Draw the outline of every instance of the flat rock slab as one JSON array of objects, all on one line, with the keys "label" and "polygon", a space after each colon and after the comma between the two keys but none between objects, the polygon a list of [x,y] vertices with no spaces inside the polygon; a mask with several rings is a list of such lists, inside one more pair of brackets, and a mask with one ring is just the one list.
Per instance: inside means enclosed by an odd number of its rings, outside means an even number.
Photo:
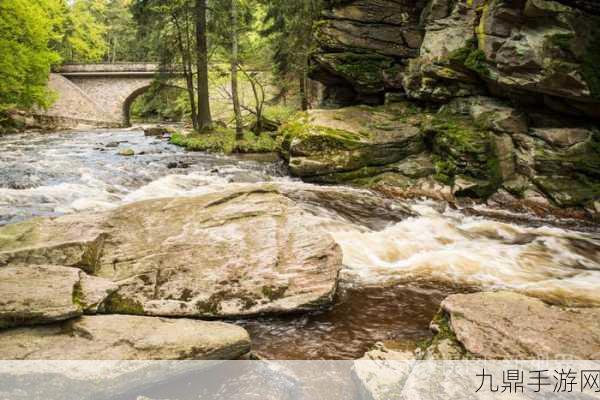
[{"label": "flat rock slab", "polygon": [[97,307],[106,297],[117,289],[116,285],[110,281],[100,278],[87,276],[81,269],[52,265],[11,265],[0,267],[0,328],[6,328],[23,325],[29,325],[59,321],[79,316],[85,312],[94,313]]},{"label": "flat rock slab", "polygon": [[450,327],[466,350],[477,358],[494,359],[571,359],[594,360],[600,358],[600,308],[567,308],[548,305],[540,300],[512,292],[490,292],[462,295],[452,295],[443,301],[442,308],[450,317]]},{"label": "flat rock slab", "polygon": [[98,306],[99,311],[107,313],[178,317],[206,317],[237,316],[314,310],[332,302],[337,286],[337,277],[342,264],[342,252],[331,236],[321,227],[322,220],[299,206],[291,198],[280,193],[275,185],[240,186],[200,197],[154,200],[136,203],[103,213],[76,214],[53,219],[39,219],[0,228],[0,266],[26,262],[33,264],[56,264],[78,267],[93,275],[116,283],[119,288]]},{"label": "flat rock slab", "polygon": [[77,293],[76,287],[80,280],[80,269],[52,266],[6,266],[0,268],[0,328],[6,328],[26,324],[41,323],[66,319],[78,316],[83,313],[83,307],[76,301]]},{"label": "flat rock slab", "polygon": [[114,315],[86,316],[57,324],[0,331],[0,359],[55,360],[173,360],[196,359],[236,359],[250,351],[250,338],[243,328],[231,324],[183,319],[168,319],[149,317]]}]

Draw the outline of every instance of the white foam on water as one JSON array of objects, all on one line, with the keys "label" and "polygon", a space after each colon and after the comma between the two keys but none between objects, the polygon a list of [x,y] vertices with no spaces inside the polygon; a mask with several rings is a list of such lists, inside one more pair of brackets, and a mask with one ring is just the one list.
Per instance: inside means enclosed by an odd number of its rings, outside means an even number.
[{"label": "white foam on water", "polygon": [[366,232],[347,227],[331,231],[344,252],[344,269],[342,273],[344,280],[354,285],[376,285],[415,281],[445,282],[451,285],[489,289],[511,289],[538,296],[554,302],[583,305],[600,304],[600,243],[589,235],[549,227],[530,228],[473,217],[466,217],[455,211],[440,212],[425,203],[413,207],[421,216],[407,219],[380,232]]}]

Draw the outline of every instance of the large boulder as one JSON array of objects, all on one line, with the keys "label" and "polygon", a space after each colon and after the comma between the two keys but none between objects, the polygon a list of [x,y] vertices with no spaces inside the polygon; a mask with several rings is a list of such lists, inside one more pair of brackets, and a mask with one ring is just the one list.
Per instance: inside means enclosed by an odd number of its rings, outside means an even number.
[{"label": "large boulder", "polygon": [[231,324],[183,319],[166,319],[149,317],[114,315],[86,316],[56,324],[0,331],[0,358],[7,360],[164,360],[203,359],[237,359],[250,351],[250,340],[247,332],[242,328]]},{"label": "large boulder", "polygon": [[[442,358],[453,358],[516,359],[571,359],[594,360],[600,358],[600,308],[568,308],[548,305],[540,300],[513,292],[489,292],[463,295],[452,295],[442,302],[442,316],[437,319],[435,326],[438,336],[433,340],[434,347],[427,350],[427,355],[442,354],[447,356]],[[449,343],[448,347],[451,351],[440,353],[439,346],[442,341]]]},{"label": "large boulder", "polygon": [[[581,127],[543,127],[533,129],[529,135],[514,135],[516,163],[517,172],[525,176],[540,191],[556,205],[564,207],[583,206],[591,204],[600,197],[600,133],[597,129],[593,129]],[[522,194],[517,191],[511,190],[517,195]]]},{"label": "large boulder", "polygon": [[[342,261],[341,251],[333,239],[320,225],[323,221],[301,207],[289,197],[281,193],[275,185],[241,185],[221,192],[194,198],[161,199],[136,203],[102,213],[75,214],[53,219],[42,218],[0,228],[0,269],[23,263],[36,265],[53,264],[80,268],[89,274],[116,283],[119,287],[96,307],[102,312],[178,317],[237,316],[315,310],[331,302],[337,287],[337,277]],[[72,285],[77,278],[74,273],[71,283],[66,282],[61,298],[68,307]],[[337,201],[341,213],[351,213],[353,208],[344,206],[347,202]],[[65,310],[64,315],[76,311]]]},{"label": "large boulder", "polygon": [[357,178],[382,173],[381,167],[394,163],[421,152],[425,149],[423,138],[418,124],[411,120],[409,110],[399,105],[396,107],[373,108],[367,107],[353,107],[337,110],[311,110],[308,114],[288,123],[283,129],[289,151],[289,164],[292,174],[309,181],[331,183],[336,181],[336,176],[342,181],[352,180],[352,174]]},{"label": "large boulder", "polygon": [[0,299],[0,328],[54,322],[79,316],[85,313],[94,313],[101,302],[117,289],[117,285],[105,279],[89,276],[77,268],[72,268],[50,265],[16,265],[0,267],[0,291],[3,295]]}]

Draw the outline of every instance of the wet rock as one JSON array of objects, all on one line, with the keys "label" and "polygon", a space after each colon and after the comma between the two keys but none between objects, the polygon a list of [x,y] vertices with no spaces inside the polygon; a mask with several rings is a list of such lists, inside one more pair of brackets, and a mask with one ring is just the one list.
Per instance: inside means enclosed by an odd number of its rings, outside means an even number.
[{"label": "wet rock", "polygon": [[178,320],[135,316],[113,315],[104,316],[86,316],[56,324],[37,327],[15,329],[0,331],[0,340],[2,344],[0,351],[0,359],[55,360],[172,360],[195,359],[238,359],[250,350],[250,338],[243,328],[231,324],[183,319]]},{"label": "wet rock", "polygon": [[121,149],[118,153],[118,155],[123,156],[133,156],[135,155],[135,151],[133,149],[127,148],[125,149]]},{"label": "wet rock", "polygon": [[110,148],[115,148],[119,147],[120,143],[118,142],[110,142],[106,144],[105,147]]},{"label": "wet rock", "polygon": [[176,162],[170,162],[167,164],[167,168],[170,169],[185,169],[189,168],[189,164],[183,161],[178,161]]},{"label": "wet rock", "polygon": [[341,251],[331,236],[320,226],[321,220],[296,205],[294,201],[280,193],[276,186],[265,185],[243,186],[200,197],[157,200],[136,203],[103,213],[71,215],[54,219],[42,219],[0,228],[0,262],[8,264],[27,259],[31,264],[62,260],[62,265],[77,266],[96,276],[113,281],[120,287],[99,306],[101,312],[180,317],[223,316],[237,316],[319,309],[332,301],[337,285],[337,276],[341,266]]},{"label": "wet rock", "polygon": [[160,126],[156,126],[154,127],[149,127],[144,129],[144,134],[145,136],[156,137],[163,137],[166,135],[170,135],[175,131],[171,128]]},{"label": "wet rock", "polygon": [[467,357],[491,359],[572,359],[594,360],[600,356],[600,308],[568,308],[549,305],[537,299],[512,292],[490,292],[464,295],[452,295],[443,301],[442,310],[447,316],[447,328],[464,349]]},{"label": "wet rock", "polygon": [[100,278],[89,276],[78,269],[52,265],[11,265],[0,267],[0,291],[3,295],[0,299],[0,328],[49,323],[79,316],[85,313],[95,313],[99,304],[117,289],[117,285],[110,281]]}]

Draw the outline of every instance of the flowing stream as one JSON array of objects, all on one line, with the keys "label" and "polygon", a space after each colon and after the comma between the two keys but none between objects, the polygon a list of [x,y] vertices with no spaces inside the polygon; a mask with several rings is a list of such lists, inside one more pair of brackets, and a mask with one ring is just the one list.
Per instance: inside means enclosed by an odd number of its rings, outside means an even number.
[{"label": "flowing stream", "polygon": [[[334,359],[359,357],[377,341],[390,341],[399,348],[411,350],[419,340],[429,337],[428,325],[443,298],[451,293],[504,288],[537,296],[557,304],[581,306],[600,305],[600,234],[592,229],[587,232],[545,225],[498,221],[472,216],[431,201],[414,201],[406,204],[416,215],[376,231],[344,221],[327,225],[344,252],[344,267],[336,303],[331,309],[319,313],[238,321],[251,332],[254,349],[265,357],[283,359]],[[158,138],[146,137],[138,130],[110,130],[72,133],[35,134],[30,133],[0,137],[0,225],[24,220],[37,216],[52,216],[86,210],[103,210],[139,200],[161,197],[187,196],[221,190],[229,184],[276,181],[293,185],[305,185],[288,177],[283,162],[268,156],[228,157],[186,152]],[[128,157],[117,154],[124,149],[132,149],[137,155]]]}]

